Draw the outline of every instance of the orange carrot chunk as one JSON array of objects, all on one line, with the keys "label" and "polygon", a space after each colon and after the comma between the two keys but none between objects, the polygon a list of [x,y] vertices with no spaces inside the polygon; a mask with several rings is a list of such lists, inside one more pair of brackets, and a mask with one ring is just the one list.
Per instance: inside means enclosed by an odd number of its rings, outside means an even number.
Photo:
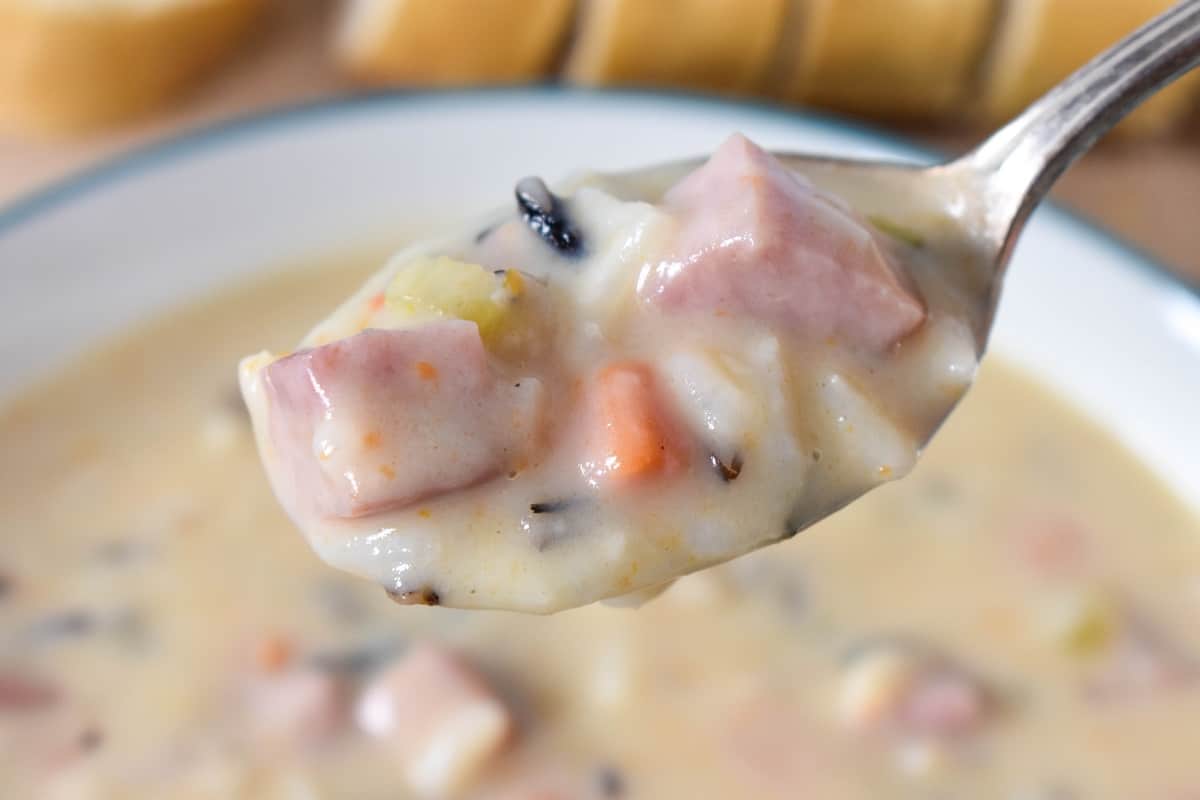
[{"label": "orange carrot chunk", "polygon": [[648,365],[638,362],[620,362],[608,366],[599,373],[597,380],[598,409],[602,431],[603,460],[608,473],[624,480],[648,476],[668,471],[681,465],[684,461],[681,441],[674,433],[673,426],[656,392],[654,373]]},{"label": "orange carrot chunk", "polygon": [[294,646],[290,639],[280,635],[268,635],[257,641],[252,652],[252,657],[255,664],[262,672],[270,674],[282,672],[291,662],[294,654]]}]

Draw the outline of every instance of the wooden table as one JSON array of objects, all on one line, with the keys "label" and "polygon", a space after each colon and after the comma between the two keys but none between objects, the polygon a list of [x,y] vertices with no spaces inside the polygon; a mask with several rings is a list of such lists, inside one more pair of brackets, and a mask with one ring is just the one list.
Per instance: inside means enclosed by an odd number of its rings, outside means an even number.
[{"label": "wooden table", "polygon": [[[222,75],[153,120],[81,141],[35,142],[0,137],[0,206],[44,184],[101,159],[177,133],[253,111],[340,95],[353,89],[335,73],[327,59],[324,4],[299,2],[286,4],[279,22]],[[1200,287],[1200,129],[1170,141],[1132,144],[1112,143],[1093,151],[1065,176],[1055,193],[1058,201],[1107,226],[1150,253]],[[965,147],[972,137],[940,134],[919,136],[951,152]]]}]

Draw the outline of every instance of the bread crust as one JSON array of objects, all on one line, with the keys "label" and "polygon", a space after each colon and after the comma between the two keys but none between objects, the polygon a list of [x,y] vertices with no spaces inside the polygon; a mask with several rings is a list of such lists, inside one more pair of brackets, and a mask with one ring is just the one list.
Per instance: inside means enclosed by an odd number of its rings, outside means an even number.
[{"label": "bread crust", "polygon": [[114,2],[72,5],[44,4],[31,0],[0,2],[0,127],[25,133],[70,134],[93,130],[146,113],[171,99],[221,63],[255,26],[267,0],[180,0],[153,5]]},{"label": "bread crust", "polygon": [[335,59],[344,70],[363,82],[382,85],[420,85],[437,86],[516,82],[550,75],[570,27],[574,0],[355,0],[344,7],[334,45]]},{"label": "bread crust", "polygon": [[781,36],[788,4],[786,0],[591,0],[582,4],[574,45],[567,59],[566,75],[569,80],[586,84],[650,85],[712,90],[729,93],[761,92],[767,72]]},{"label": "bread crust", "polygon": [[850,112],[902,118],[948,117],[965,99],[988,40],[988,34],[995,17],[998,0],[800,0],[798,14],[800,31],[791,75],[784,77],[783,96],[792,101]]},{"label": "bread crust", "polygon": [[[996,125],[1012,117],[1089,60],[1151,18],[1173,5],[1176,0],[1008,0],[985,69],[981,106],[978,115],[985,124]],[[1193,72],[1148,101],[1117,128],[1125,135],[1151,135],[1165,132],[1187,115],[1200,87],[1200,73]]]}]

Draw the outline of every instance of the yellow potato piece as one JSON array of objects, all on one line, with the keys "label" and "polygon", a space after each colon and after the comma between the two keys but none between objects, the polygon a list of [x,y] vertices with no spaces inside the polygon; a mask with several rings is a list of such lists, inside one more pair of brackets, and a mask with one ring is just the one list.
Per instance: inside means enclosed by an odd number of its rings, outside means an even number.
[{"label": "yellow potato piece", "polygon": [[1109,647],[1117,635],[1120,624],[1120,612],[1113,598],[1093,588],[1069,593],[1053,602],[1047,610],[1048,631],[1055,642],[1068,655],[1081,658],[1095,656]]},{"label": "yellow potato piece", "polygon": [[509,288],[510,284],[523,285],[520,278],[503,280],[482,266],[458,261],[445,257],[421,257],[401,268],[393,278],[386,291],[386,302],[389,309],[414,318],[453,318],[475,322],[485,343],[501,334],[510,310],[510,299],[516,294]]}]

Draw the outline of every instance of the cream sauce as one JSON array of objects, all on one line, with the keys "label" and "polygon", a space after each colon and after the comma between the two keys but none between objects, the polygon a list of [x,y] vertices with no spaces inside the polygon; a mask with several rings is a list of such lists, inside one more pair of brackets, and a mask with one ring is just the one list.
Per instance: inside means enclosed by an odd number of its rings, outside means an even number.
[{"label": "cream sauce", "polygon": [[[324,560],[386,586],[399,600],[464,607],[550,612],[650,587],[793,535],[874,487],[903,476],[974,377],[985,301],[972,284],[982,266],[963,247],[968,238],[942,198],[891,194],[887,222],[880,222],[876,205],[843,202],[853,175],[820,189],[750,142],[735,135],[701,167],[681,176],[666,169],[622,200],[603,179],[584,180],[569,196],[557,197],[536,180],[518,183],[518,207],[489,222],[400,252],[302,340],[295,353],[261,353],[244,360],[240,376],[268,476],[282,505]],[[921,215],[919,235],[898,233],[897,215]]]},{"label": "cream sauce", "polygon": [[[415,641],[442,641],[476,665],[514,716],[516,733],[465,785],[465,796],[523,798],[960,798],[1190,798],[1200,791],[1195,739],[1200,710],[1200,526],[1135,458],[1031,380],[994,361],[909,478],[879,490],[787,543],[684,579],[637,611],[592,605],[550,617],[395,606],[373,585],[330,570],[306,548],[269,493],[227,366],[239,353],[265,342],[284,348],[337,297],[359,282],[370,259],[349,258],[318,272],[298,272],[180,311],[80,360],[0,413],[0,765],[0,796],[16,798],[392,798],[409,796],[405,777],[385,743],[359,731],[349,709],[363,689],[357,679],[338,678],[347,708],[293,725],[266,688],[304,668],[347,675],[347,660],[387,663]],[[895,727],[879,726],[928,650],[969,688],[940,694],[942,711]],[[563,787],[538,795],[530,786],[539,779]]]}]

